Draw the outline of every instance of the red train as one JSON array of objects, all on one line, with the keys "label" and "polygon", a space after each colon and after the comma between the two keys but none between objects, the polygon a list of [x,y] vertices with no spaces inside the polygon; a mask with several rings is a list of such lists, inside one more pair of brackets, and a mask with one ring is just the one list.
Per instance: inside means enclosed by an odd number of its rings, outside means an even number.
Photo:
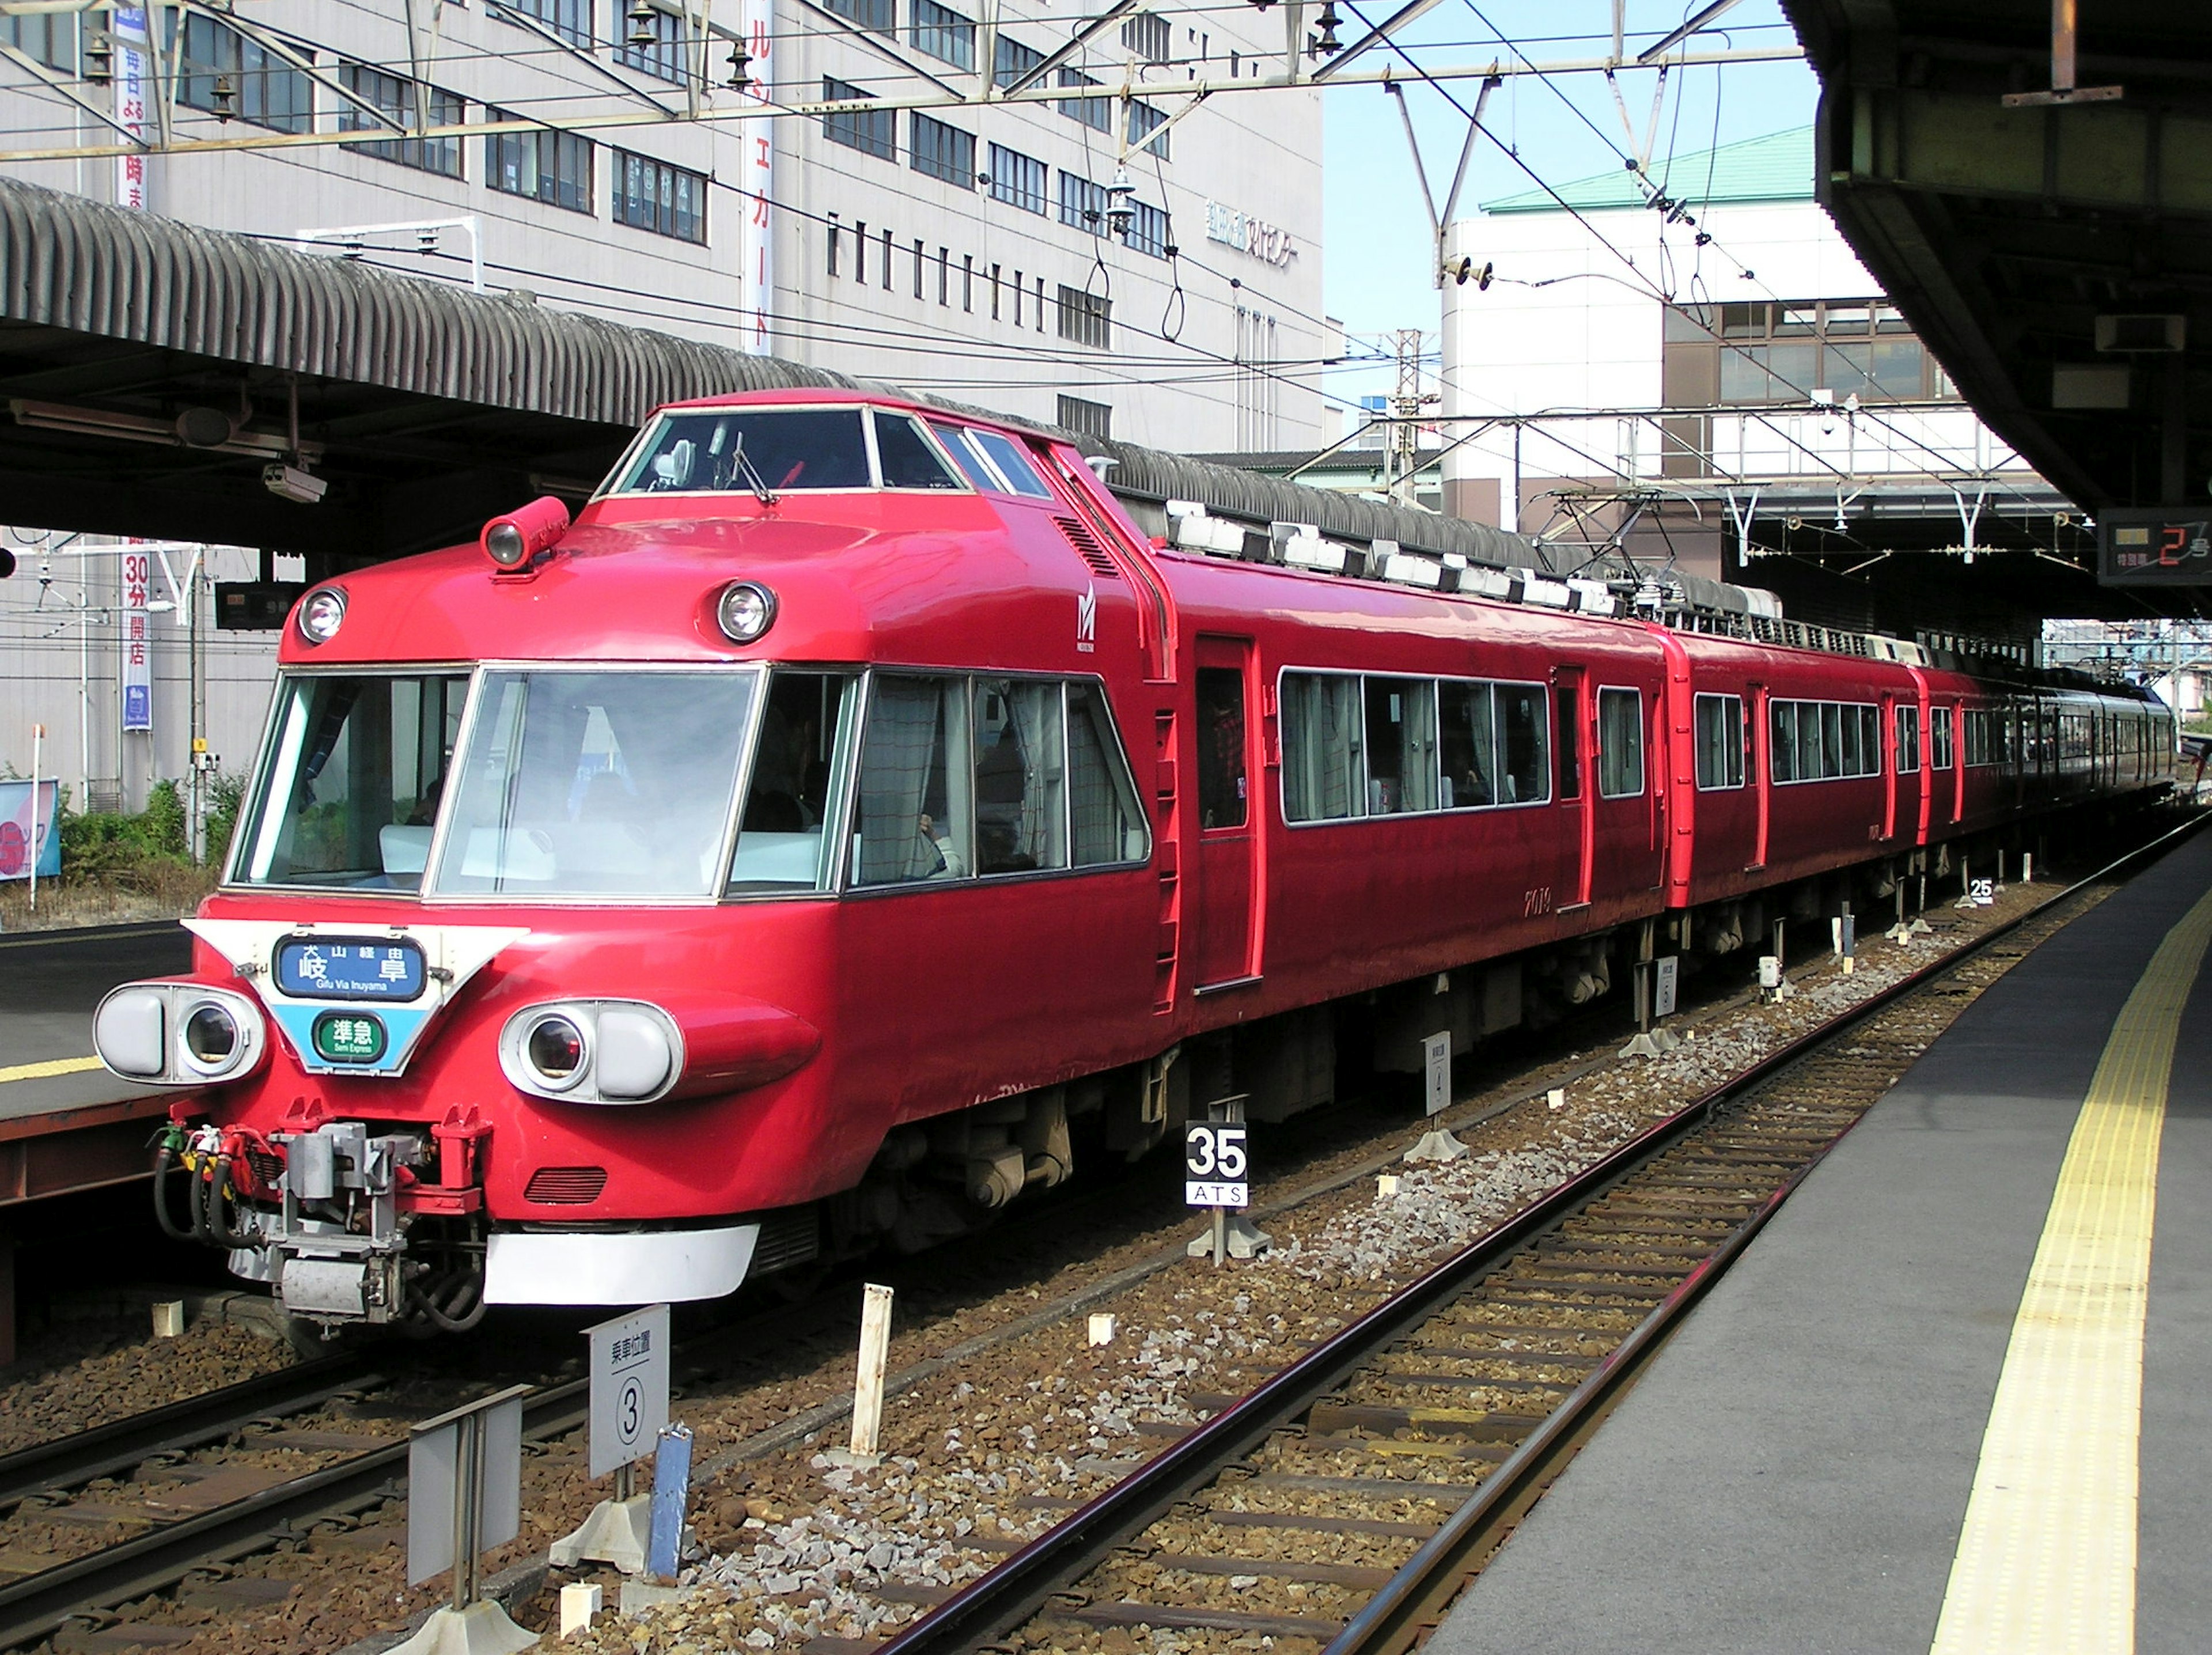
[{"label": "red train", "polygon": [[1242,1092],[1261,1121],[1326,1102],[1346,1067],[1416,1068],[1422,1037],[1449,1029],[1456,1049],[1606,992],[1639,922],[1676,920],[1684,952],[1729,952],[1826,880],[1892,878],[1932,848],[2075,801],[2165,786],[2174,746],[2169,714],[2134,693],[2011,681],[1426,589],[1462,578],[1431,562],[1377,580],[1170,550],[1140,533],[1074,447],[1026,430],[879,396],[795,392],[678,405],[658,413],[574,523],[551,501],[489,525],[481,544],[380,566],[311,590],[288,623],[270,724],[221,891],[202,907],[192,974],[116,989],[97,1013],[97,1049],[117,1074],[190,1088],[161,1151],[164,1223],[219,1244],[300,1317],[469,1326],[489,1303],[612,1304],[714,1297],[755,1275],[888,1240],[907,1247],[961,1231],[1093,1154],[1137,1155],[1205,1101]]}]

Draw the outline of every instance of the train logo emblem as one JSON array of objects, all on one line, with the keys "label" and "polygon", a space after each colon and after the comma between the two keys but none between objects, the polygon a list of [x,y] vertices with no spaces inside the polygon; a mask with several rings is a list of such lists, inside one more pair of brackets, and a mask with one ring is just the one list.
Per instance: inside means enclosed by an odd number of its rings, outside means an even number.
[{"label": "train logo emblem", "polygon": [[1086,586],[1086,591],[1077,599],[1076,647],[1079,653],[1091,653],[1094,650],[1097,610],[1097,596],[1095,585]]}]

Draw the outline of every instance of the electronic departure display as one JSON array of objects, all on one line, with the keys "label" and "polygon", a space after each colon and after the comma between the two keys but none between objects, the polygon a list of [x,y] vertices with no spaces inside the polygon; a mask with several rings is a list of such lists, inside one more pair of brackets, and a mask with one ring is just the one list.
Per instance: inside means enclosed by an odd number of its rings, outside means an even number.
[{"label": "electronic departure display", "polygon": [[2113,508],[2099,514],[2100,584],[2212,586],[2212,514],[2203,508]]},{"label": "electronic departure display", "polygon": [[294,998],[407,1001],[419,997],[427,982],[424,958],[419,945],[402,939],[295,938],[282,940],[275,953],[275,978],[279,991]]}]

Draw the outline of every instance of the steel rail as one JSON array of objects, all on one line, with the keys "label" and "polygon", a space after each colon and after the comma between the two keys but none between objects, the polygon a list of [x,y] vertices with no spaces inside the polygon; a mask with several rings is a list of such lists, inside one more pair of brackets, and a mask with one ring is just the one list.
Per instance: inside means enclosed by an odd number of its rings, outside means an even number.
[{"label": "steel rail", "polygon": [[[145,1535],[0,1586],[0,1650],[26,1645],[52,1634],[71,1619],[174,1585],[196,1568],[251,1554],[305,1522],[398,1496],[404,1488],[409,1446],[404,1440],[349,1458],[192,1518],[161,1526]],[[574,1427],[585,1416],[589,1381],[577,1378],[538,1392],[524,1402],[524,1433],[541,1437]]]},{"label": "steel rail", "polygon": [[198,1446],[256,1422],[308,1411],[339,1396],[381,1382],[365,1358],[348,1354],[292,1366],[115,1421],[0,1456],[0,1514],[32,1496],[70,1488],[131,1468],[152,1456]]},{"label": "steel rail", "polygon": [[[1882,1010],[1945,976],[2053,908],[2164,855],[2212,821],[2201,813],[1902,978],[1738,1072],[1551,1191],[1269,1379],[883,1645],[878,1655],[951,1655],[994,1643],[1036,1616],[1110,1553],[1212,1482],[1219,1472],[1320,1401],[1368,1360],[1536,1238],[1706,1123],[1721,1106],[1745,1095]],[[1546,1457],[1573,1436],[1632,1373],[1635,1359],[1652,1348],[1711,1287],[1814,1163],[1808,1160],[1729,1241],[1718,1247],[1469,1499],[1331,1642],[1325,1655],[1350,1655],[1403,1646],[1389,1640],[1435,1598],[1438,1580],[1457,1581],[1455,1567],[1487,1524],[1547,1473]],[[1572,1406],[1574,1418],[1554,1424]]]}]

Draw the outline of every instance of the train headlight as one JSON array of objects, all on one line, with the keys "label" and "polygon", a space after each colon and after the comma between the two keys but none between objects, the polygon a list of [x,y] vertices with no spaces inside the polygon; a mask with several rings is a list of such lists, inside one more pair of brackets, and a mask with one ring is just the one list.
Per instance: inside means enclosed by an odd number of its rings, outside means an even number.
[{"label": "train headlight", "polygon": [[543,1003],[524,1008],[509,1017],[501,1033],[500,1053],[502,1069],[512,1084],[525,1093],[571,1103],[622,1104],[650,1103],[665,1095],[682,1076],[685,1053],[681,1031],[670,1013],[647,1002],[623,1000],[594,1000]]},{"label": "train headlight", "polygon": [[521,563],[528,554],[527,544],[522,531],[511,520],[502,520],[495,522],[483,532],[483,546],[488,557],[501,568],[513,568]]},{"label": "train headlight", "polygon": [[191,1086],[235,1079],[257,1068],[266,1047],[265,1022],[258,1004],[244,995],[189,982],[155,982],[125,984],[109,993],[94,1013],[94,1050],[109,1069],[127,1079]]},{"label": "train headlight", "polygon": [[777,612],[777,600],[773,590],[756,581],[740,581],[731,583],[722,593],[717,606],[717,620],[721,630],[732,642],[746,645],[757,642],[773,626]]},{"label": "train headlight", "polygon": [[299,611],[297,625],[301,636],[310,646],[325,643],[337,635],[343,623],[347,605],[346,594],[342,587],[326,586],[311,593],[303,602]]}]

